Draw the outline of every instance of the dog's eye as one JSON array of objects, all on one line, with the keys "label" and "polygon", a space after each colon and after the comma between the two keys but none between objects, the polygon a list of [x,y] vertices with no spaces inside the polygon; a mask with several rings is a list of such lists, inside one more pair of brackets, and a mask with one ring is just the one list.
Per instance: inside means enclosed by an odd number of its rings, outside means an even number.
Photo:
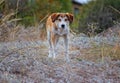
[{"label": "dog's eye", "polygon": [[58,19],[58,21],[61,21],[61,19]]},{"label": "dog's eye", "polygon": [[65,19],[65,21],[68,21],[68,19]]}]

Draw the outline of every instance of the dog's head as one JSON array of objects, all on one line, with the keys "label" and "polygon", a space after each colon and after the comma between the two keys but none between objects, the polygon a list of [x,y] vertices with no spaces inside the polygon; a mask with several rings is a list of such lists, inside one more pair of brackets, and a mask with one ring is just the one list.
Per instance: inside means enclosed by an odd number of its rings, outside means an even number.
[{"label": "dog's head", "polygon": [[56,24],[57,28],[65,29],[70,26],[68,25],[73,22],[73,15],[69,13],[53,13],[51,16],[52,22],[54,22]]}]

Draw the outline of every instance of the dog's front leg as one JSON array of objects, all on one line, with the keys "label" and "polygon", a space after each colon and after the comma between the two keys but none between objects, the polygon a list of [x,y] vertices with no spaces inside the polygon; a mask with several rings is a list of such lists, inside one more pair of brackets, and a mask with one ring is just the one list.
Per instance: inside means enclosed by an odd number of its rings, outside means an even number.
[{"label": "dog's front leg", "polygon": [[47,31],[47,37],[49,45],[49,53],[48,57],[51,58],[52,56],[52,49],[51,36],[51,32],[49,31]]},{"label": "dog's front leg", "polygon": [[55,37],[55,45],[54,43],[55,51],[55,55],[58,56],[57,49],[57,44],[59,40],[59,36],[57,34]]},{"label": "dog's front leg", "polygon": [[56,38],[55,34],[51,34],[51,40],[52,52],[53,60],[56,56],[56,51],[55,53],[56,45]]},{"label": "dog's front leg", "polygon": [[68,42],[69,38],[68,40],[68,35],[65,35],[64,37],[65,49],[65,60],[68,62],[70,62],[69,53],[69,47]]}]

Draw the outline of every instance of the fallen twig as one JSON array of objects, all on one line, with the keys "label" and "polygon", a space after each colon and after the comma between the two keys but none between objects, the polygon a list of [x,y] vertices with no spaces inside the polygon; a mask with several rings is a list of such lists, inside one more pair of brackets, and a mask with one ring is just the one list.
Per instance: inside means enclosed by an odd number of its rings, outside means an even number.
[{"label": "fallen twig", "polygon": [[40,23],[44,21],[49,15],[48,13],[44,18],[40,20]]},{"label": "fallen twig", "polygon": [[70,31],[73,35],[77,35],[76,34],[71,28]]},{"label": "fallen twig", "polygon": [[113,7],[114,6],[108,6],[116,12],[120,14],[120,11]]}]

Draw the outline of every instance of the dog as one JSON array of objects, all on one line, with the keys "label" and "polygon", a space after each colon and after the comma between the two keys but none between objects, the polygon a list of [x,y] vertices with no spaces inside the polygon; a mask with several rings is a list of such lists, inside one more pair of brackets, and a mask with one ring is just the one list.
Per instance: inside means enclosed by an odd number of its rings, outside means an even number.
[{"label": "dog", "polygon": [[65,59],[68,63],[70,61],[69,56],[69,49],[68,51],[69,47],[68,42],[70,24],[73,22],[73,14],[67,13],[54,13],[50,15],[47,19],[46,24],[47,38],[49,45],[49,53],[48,57],[52,57],[53,59],[56,58],[56,50],[57,50],[56,46],[60,37],[63,37],[65,45]]}]

